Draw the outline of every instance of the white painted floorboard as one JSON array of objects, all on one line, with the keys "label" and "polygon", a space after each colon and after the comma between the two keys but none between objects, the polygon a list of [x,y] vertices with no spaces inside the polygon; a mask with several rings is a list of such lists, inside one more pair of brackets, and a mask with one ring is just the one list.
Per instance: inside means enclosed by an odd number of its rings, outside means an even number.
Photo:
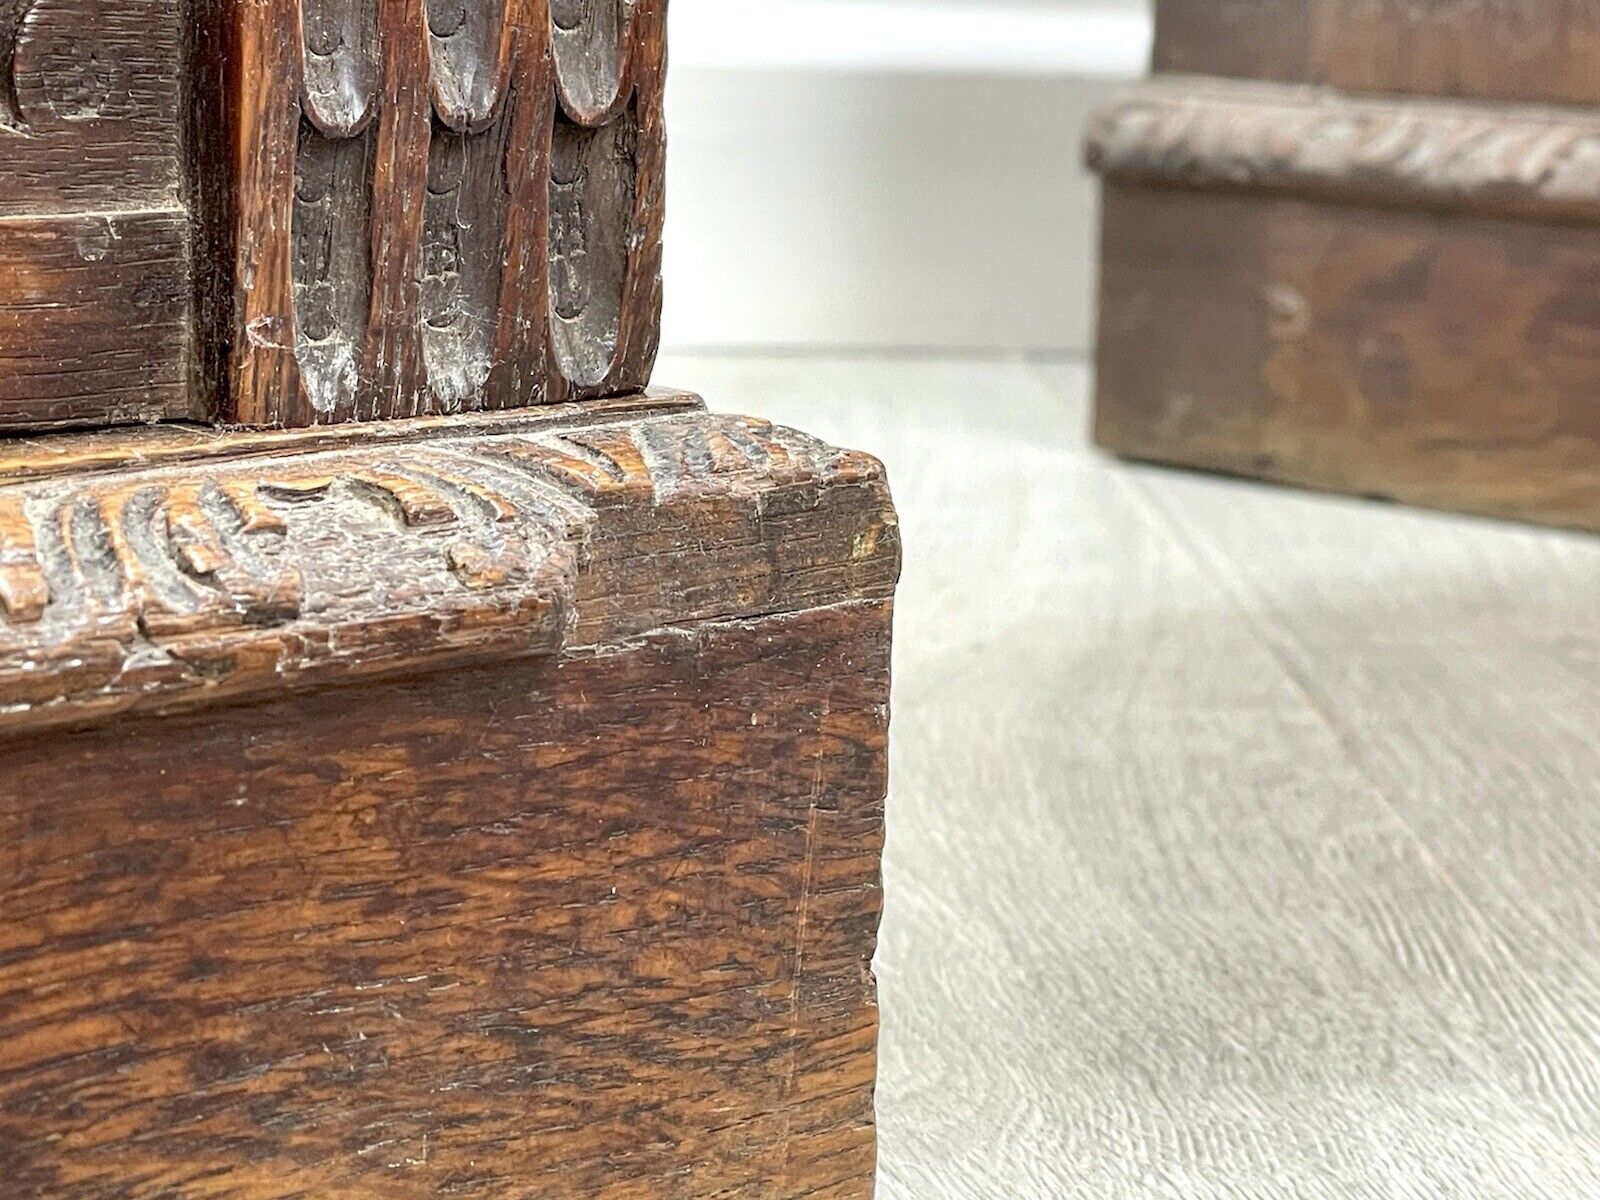
[{"label": "white painted floorboard", "polygon": [[879,967],[883,1000],[882,1193],[886,1200],[1046,1197],[1280,1200],[1593,1200],[1600,1185],[1600,540],[1119,464],[1087,447],[1084,370],[1013,362],[699,358],[665,361],[658,378],[703,390],[714,407],[758,413],[879,454],[890,464],[909,555],[899,611],[887,917]]}]

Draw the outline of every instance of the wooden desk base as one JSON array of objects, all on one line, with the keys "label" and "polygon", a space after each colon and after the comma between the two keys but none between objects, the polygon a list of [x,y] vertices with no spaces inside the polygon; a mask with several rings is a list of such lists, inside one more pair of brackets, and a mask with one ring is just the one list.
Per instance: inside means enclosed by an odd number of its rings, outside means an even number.
[{"label": "wooden desk base", "polygon": [[0,629],[0,1038],[0,1171],[17,1200],[396,1200],[561,1197],[870,1197],[873,1177],[876,1008],[870,966],[878,930],[891,608],[899,538],[878,464],[761,423],[713,417],[667,397],[436,427],[420,422],[333,449],[323,434],[206,436],[154,431],[109,438],[73,467],[47,438],[0,466],[5,622]]}]

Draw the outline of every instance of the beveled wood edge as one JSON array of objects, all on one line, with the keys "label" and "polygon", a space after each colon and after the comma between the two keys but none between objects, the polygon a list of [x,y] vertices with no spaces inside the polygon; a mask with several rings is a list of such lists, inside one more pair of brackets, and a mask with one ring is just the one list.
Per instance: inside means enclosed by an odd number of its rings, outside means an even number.
[{"label": "beveled wood edge", "polygon": [[0,736],[279,697],[288,690],[533,656],[601,652],[662,628],[891,597],[899,571],[899,533],[881,463],[763,421],[709,414],[687,393],[663,392],[635,399],[500,414],[276,433],[134,430],[102,435],[78,457],[42,438],[0,460]]},{"label": "beveled wood edge", "polygon": [[1401,97],[1359,98],[1319,87],[1169,75],[1133,88],[1095,114],[1086,135],[1085,161],[1107,180],[1153,186],[1274,192],[1334,202],[1454,211],[1568,222],[1600,222],[1600,112],[1533,105],[1489,105]]},{"label": "beveled wood edge", "polygon": [[61,476],[82,476],[110,471],[303,453],[359,445],[407,445],[457,435],[466,430],[489,433],[533,432],[705,409],[704,401],[692,391],[655,386],[643,392],[594,401],[571,402],[458,416],[431,416],[376,422],[265,430],[175,422],[121,427],[91,431],[54,430],[0,437],[0,486]]}]

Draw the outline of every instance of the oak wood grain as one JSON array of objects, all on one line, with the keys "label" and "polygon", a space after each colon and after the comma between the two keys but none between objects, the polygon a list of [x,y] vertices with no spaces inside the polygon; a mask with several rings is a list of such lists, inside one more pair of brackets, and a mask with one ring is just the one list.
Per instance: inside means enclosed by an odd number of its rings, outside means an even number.
[{"label": "oak wood grain", "polygon": [[899,566],[898,526],[878,462],[758,420],[709,415],[690,396],[663,394],[533,410],[269,433],[150,429],[17,439],[0,468],[0,1172],[21,1200],[298,1200],[302,1197],[868,1198],[874,1189],[877,1010],[871,966],[879,917],[892,595]]},{"label": "oak wood grain", "polygon": [[0,747],[0,846],[6,863],[0,971],[0,1157],[18,1200],[199,1200],[225,1196],[403,1198],[871,1196],[876,1008],[870,969],[878,917],[888,651],[886,606],[864,602],[778,617],[673,628],[599,654],[511,664],[211,715]]},{"label": "oak wood grain", "polygon": [[1292,81],[1305,79],[1311,68],[1311,46],[1316,0],[1162,0],[1154,6],[1155,17],[1154,70],[1161,72]]},{"label": "oak wood grain", "polygon": [[1582,0],[1383,0],[1158,0],[1155,63],[1157,71],[1314,83],[1360,93],[1424,95],[1498,101],[1591,105],[1600,100],[1596,66],[1600,61],[1600,14]]},{"label": "oak wood grain", "polygon": [[181,208],[40,215],[0,216],[0,386],[0,430],[32,429],[95,422],[148,421],[187,414],[190,401],[188,358],[193,330],[190,322],[188,220]]},{"label": "oak wood grain", "polygon": [[182,189],[184,18],[180,0],[7,0],[0,4],[0,143],[7,169],[0,186],[0,217],[163,207],[179,203]]}]

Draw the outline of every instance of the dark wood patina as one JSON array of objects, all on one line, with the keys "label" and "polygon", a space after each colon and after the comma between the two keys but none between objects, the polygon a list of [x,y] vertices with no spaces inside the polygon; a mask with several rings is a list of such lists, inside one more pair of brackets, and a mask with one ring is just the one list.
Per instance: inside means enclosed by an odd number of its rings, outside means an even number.
[{"label": "dark wood patina", "polygon": [[639,390],[648,380],[659,331],[663,159],[664,0],[0,0],[0,307],[0,429],[195,416],[251,425],[290,426],[508,408]]}]

